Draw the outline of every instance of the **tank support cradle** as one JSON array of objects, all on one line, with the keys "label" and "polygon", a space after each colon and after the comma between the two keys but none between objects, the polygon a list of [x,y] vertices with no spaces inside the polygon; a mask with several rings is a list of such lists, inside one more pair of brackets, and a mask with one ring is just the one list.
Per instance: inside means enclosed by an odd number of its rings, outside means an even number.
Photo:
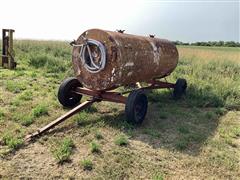
[{"label": "tank support cradle", "polygon": [[[35,132],[26,136],[24,140],[26,142],[28,142],[36,138],[41,136],[44,133],[55,127],[57,125],[61,123],[75,114],[87,108],[93,104],[95,102],[106,101],[118,103],[126,104],[127,98],[127,97],[122,95],[131,92],[131,91],[122,92],[106,91],[96,91],[85,88],[79,87],[78,87],[72,92],[79,94],[89,96],[92,98],[78,105],[66,113],[50,123],[43,127],[39,129]],[[166,88],[170,89],[175,87],[175,84],[156,80],[151,80],[153,81],[149,82],[150,86],[142,87],[135,90],[141,90],[139,89],[146,90],[157,89]]]}]

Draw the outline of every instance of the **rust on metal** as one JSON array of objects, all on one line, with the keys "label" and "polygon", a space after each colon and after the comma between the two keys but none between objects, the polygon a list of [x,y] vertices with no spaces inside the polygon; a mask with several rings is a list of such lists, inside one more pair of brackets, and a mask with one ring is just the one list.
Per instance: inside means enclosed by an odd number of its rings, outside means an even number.
[{"label": "rust on metal", "polygon": [[1,63],[0,63],[2,67],[10,69],[15,69],[17,64],[16,63],[14,58],[13,41],[13,33],[16,32],[12,29],[2,29],[2,52]]},{"label": "rust on metal", "polygon": [[93,99],[98,99],[100,101],[106,101],[118,103],[122,103],[125,104],[127,99],[127,97],[121,95],[120,93],[116,92],[100,91],[96,91],[85,88],[79,87],[77,88],[76,88],[74,92],[78,94],[90,96],[95,98]]},{"label": "rust on metal", "polygon": [[[76,45],[73,48],[72,56],[73,66],[76,76],[83,86],[89,89],[96,90],[104,90],[115,87],[133,84],[137,82],[147,82],[155,78],[161,78],[170,74],[176,67],[178,60],[178,52],[174,44],[167,40],[157,38],[132,35],[128,34],[97,29],[90,29],[81,34],[76,41]],[[91,45],[87,48],[85,48],[85,52],[89,51],[93,56],[87,59],[95,58],[94,64],[89,70],[85,68],[86,63],[82,61],[82,57],[87,57],[79,55],[82,49],[87,40],[94,40],[101,43],[104,47],[106,52],[106,60],[105,64],[99,64],[102,58],[99,50],[95,47]],[[91,69],[99,66],[100,67],[98,71],[90,72]]]},{"label": "rust on metal", "polygon": [[154,80],[150,82],[152,84],[149,86],[141,88],[144,89],[157,89],[170,88],[174,88],[175,86],[175,84],[167,82],[160,81]]}]

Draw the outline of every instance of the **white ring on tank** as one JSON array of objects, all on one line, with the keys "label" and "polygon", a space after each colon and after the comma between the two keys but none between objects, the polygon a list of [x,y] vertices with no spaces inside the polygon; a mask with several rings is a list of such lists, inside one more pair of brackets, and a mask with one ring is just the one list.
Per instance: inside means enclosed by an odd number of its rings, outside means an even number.
[{"label": "white ring on tank", "polygon": [[[85,43],[80,46],[82,46],[80,52],[80,58],[82,63],[86,70],[92,73],[97,73],[105,68],[106,64],[106,50],[104,45],[100,42],[96,40],[92,39],[87,39]],[[101,57],[99,65],[98,65],[94,62],[92,58],[93,58],[90,52],[91,52],[89,45],[94,45],[98,47],[100,51]],[[91,66],[87,63],[86,62],[85,55],[87,49],[88,52],[90,57],[90,61],[92,66]]]}]

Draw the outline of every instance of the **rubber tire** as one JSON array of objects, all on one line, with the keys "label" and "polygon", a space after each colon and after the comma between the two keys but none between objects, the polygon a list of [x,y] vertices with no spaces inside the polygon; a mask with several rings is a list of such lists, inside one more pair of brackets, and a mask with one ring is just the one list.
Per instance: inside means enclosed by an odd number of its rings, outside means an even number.
[{"label": "rubber tire", "polygon": [[82,87],[82,85],[78,80],[78,79],[74,77],[70,77],[66,79],[65,79],[61,84],[58,91],[58,99],[61,104],[65,107],[71,108],[72,107],[76,106],[80,101],[82,97],[82,95],[70,92],[73,90],[78,87]]},{"label": "rubber tire", "polygon": [[176,79],[178,80],[176,81],[173,93],[173,98],[176,100],[181,98],[184,93],[185,95],[187,86],[187,81],[184,79],[178,78],[180,79]]},{"label": "rubber tire", "polygon": [[[136,125],[140,125],[143,121],[146,115],[148,106],[148,101],[147,97],[143,91],[141,90],[135,90],[130,93],[127,99],[126,105],[125,108],[125,113],[127,121],[132,124]],[[136,109],[136,108],[140,108],[141,109]]]}]

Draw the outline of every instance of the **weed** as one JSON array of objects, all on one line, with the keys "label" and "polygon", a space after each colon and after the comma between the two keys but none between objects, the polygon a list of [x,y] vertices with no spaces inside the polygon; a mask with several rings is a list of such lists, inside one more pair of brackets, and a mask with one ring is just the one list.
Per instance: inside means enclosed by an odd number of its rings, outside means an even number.
[{"label": "weed", "polygon": [[6,81],[6,84],[5,85],[7,90],[14,93],[19,93],[24,90],[26,89],[26,85],[25,84],[21,82],[11,81]]},{"label": "weed", "polygon": [[103,135],[98,131],[96,131],[95,134],[95,138],[98,139],[98,140],[103,139]]},{"label": "weed", "polygon": [[153,176],[152,180],[164,180],[163,175],[159,173],[157,173],[157,174]]},{"label": "weed", "polygon": [[19,96],[19,99],[25,101],[33,100],[32,99],[33,96],[32,91],[28,90],[27,90],[23,91]]},{"label": "weed", "polygon": [[165,112],[162,111],[159,116],[161,119],[167,119],[168,115],[168,114],[169,113]]},{"label": "weed", "polygon": [[19,77],[19,76],[23,76],[25,73],[24,74],[24,69],[20,69],[18,67],[14,73],[14,76]]},{"label": "weed", "polygon": [[89,115],[86,111],[82,111],[76,116],[75,120],[76,119],[78,125],[82,125],[82,123],[86,121],[87,119],[88,121]]},{"label": "weed", "polygon": [[66,64],[64,60],[57,58],[53,57],[49,57],[48,62],[47,60],[46,66],[47,72],[54,73],[58,73],[67,71],[66,70]]},{"label": "weed", "polygon": [[73,151],[74,144],[72,140],[68,138],[64,138],[66,139],[61,140],[63,141],[57,142],[57,145],[52,151],[53,154],[56,159],[60,164],[69,160],[71,153],[72,155],[72,149]]},{"label": "weed", "polygon": [[212,88],[207,85],[203,87],[198,87],[198,85],[192,84],[188,87],[186,99],[189,104],[191,104],[191,106],[202,107],[223,107],[224,105],[224,100],[215,94],[211,89]]},{"label": "weed", "polygon": [[213,154],[209,157],[209,163],[213,165],[211,166],[224,166],[227,168],[225,169],[233,170],[238,168],[238,161],[235,156],[232,155],[235,155],[227,152],[217,152]]},{"label": "weed", "polygon": [[48,107],[44,104],[41,104],[37,105],[34,109],[33,107],[32,113],[34,117],[39,117],[44,115],[48,115]]},{"label": "weed", "polygon": [[46,55],[35,55],[31,57],[29,63],[29,65],[34,67],[37,68],[44,67],[47,62],[48,58],[48,56]]},{"label": "weed", "polygon": [[232,137],[235,138],[240,137],[240,126],[236,127],[235,126],[232,130]]},{"label": "weed", "polygon": [[93,165],[92,161],[88,159],[85,159],[81,161],[81,165],[82,165],[84,170],[89,170],[89,171],[93,169]]},{"label": "weed", "polygon": [[188,146],[189,143],[187,139],[183,138],[181,138],[181,139],[177,141],[175,145],[178,150],[185,150]]},{"label": "weed", "polygon": [[186,135],[186,139],[187,139],[193,143],[199,143],[203,141],[205,137],[205,135],[203,134],[199,134],[201,133],[193,132],[195,133],[191,133]]},{"label": "weed", "polygon": [[148,100],[151,102],[156,102],[154,103],[161,102],[162,99],[161,98],[159,95],[160,95],[160,92],[158,90],[154,90],[150,93],[148,93]]},{"label": "weed", "polygon": [[178,127],[178,131],[183,134],[188,134],[190,132],[187,126],[180,125],[182,126]]},{"label": "weed", "polygon": [[217,108],[215,111],[216,114],[221,116],[225,114],[227,111],[225,108]]},{"label": "weed", "polygon": [[26,116],[22,116],[20,120],[20,122],[23,126],[27,126],[31,125],[34,121],[34,117],[31,115],[24,115]]},{"label": "weed", "polygon": [[184,150],[188,148],[188,146],[195,143],[197,144],[201,142],[202,142],[205,137],[204,135],[200,134],[196,133],[198,132],[191,133],[187,130],[188,131],[181,129],[184,131],[180,132],[184,135],[181,135],[177,142],[175,144],[176,149],[180,150]]},{"label": "weed", "polygon": [[95,142],[91,142],[90,146],[92,154],[93,153],[99,153],[100,151],[100,145],[99,144]]},{"label": "weed", "polygon": [[24,91],[13,99],[10,103],[11,105],[15,106],[19,106],[24,103],[22,102],[24,101],[28,101],[32,100],[32,91],[24,90],[26,91]]},{"label": "weed", "polygon": [[60,72],[64,72],[66,69],[66,64],[62,59],[62,63],[59,59],[60,58],[56,58],[50,55],[42,54],[38,54],[36,55],[32,55],[29,62],[29,65],[34,67],[37,68],[46,68],[47,72],[56,73]]},{"label": "weed", "polygon": [[127,146],[129,143],[128,138],[124,135],[120,135],[116,137],[115,140],[115,144],[121,146]]},{"label": "weed", "polygon": [[5,116],[5,112],[1,107],[0,109],[0,121],[2,121]]},{"label": "weed", "polygon": [[34,118],[32,114],[24,114],[14,113],[13,115],[13,119],[15,122],[19,122],[20,124],[24,126],[28,126],[30,125],[34,122]]},{"label": "weed", "polygon": [[21,101],[20,99],[16,98],[15,98],[9,103],[13,106],[20,106],[22,102]]},{"label": "weed", "polygon": [[30,75],[32,78],[36,78],[37,77],[37,73],[35,72],[31,72]]},{"label": "weed", "polygon": [[225,137],[224,139],[224,143],[225,143],[233,147],[237,147],[237,146],[236,142],[235,144],[232,138],[230,137]]},{"label": "weed", "polygon": [[199,108],[195,107],[192,108],[193,113],[198,114],[196,113],[200,113],[200,112]]},{"label": "weed", "polygon": [[143,133],[150,135],[152,137],[156,138],[160,138],[161,136],[161,135],[158,131],[154,129],[147,128],[145,129],[144,129]]},{"label": "weed", "polygon": [[94,113],[98,111],[96,107],[95,106],[92,106],[88,107],[85,111],[88,113]]},{"label": "weed", "polygon": [[23,140],[19,138],[14,136],[10,133],[6,133],[2,136],[2,140],[5,146],[6,144],[8,147],[9,148],[12,150],[16,150],[23,144]]},{"label": "weed", "polygon": [[210,120],[214,119],[216,116],[216,114],[214,113],[215,112],[209,111],[205,113],[205,117]]},{"label": "weed", "polygon": [[240,135],[240,128],[239,126],[235,127],[233,123],[232,125],[228,125],[228,127],[222,127],[219,129],[219,133],[220,137],[224,138],[225,140],[229,142],[232,141],[232,138],[238,138]]}]

